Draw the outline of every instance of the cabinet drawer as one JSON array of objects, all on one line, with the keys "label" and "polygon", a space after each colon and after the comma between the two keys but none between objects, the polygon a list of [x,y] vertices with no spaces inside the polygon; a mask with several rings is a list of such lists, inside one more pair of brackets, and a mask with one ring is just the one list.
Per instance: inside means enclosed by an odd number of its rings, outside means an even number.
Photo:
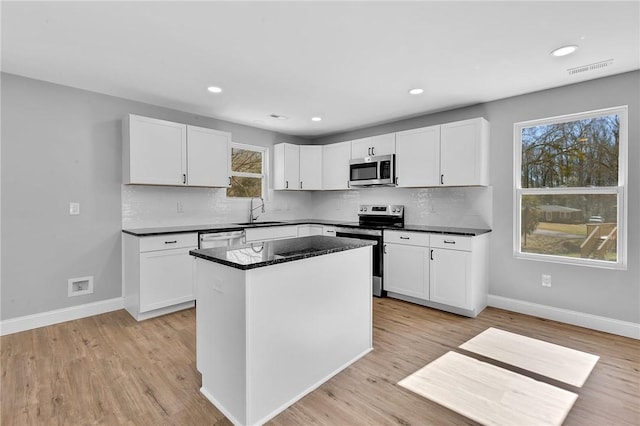
[{"label": "cabinet drawer", "polygon": [[388,231],[384,231],[384,243],[393,243],[419,246],[428,247],[430,242],[430,234],[426,233],[416,232]]},{"label": "cabinet drawer", "polygon": [[198,246],[197,233],[182,233],[180,234],[169,234],[156,236],[142,237],[140,239],[140,252],[174,249],[179,248],[196,247]]},{"label": "cabinet drawer", "polygon": [[430,244],[432,248],[439,248],[459,250],[466,251],[472,251],[472,237],[465,236],[451,235],[431,235]]}]

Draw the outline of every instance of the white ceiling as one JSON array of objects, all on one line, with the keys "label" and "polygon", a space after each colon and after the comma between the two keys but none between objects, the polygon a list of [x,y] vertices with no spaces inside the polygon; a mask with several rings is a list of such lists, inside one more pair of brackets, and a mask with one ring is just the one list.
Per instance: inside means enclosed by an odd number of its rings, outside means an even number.
[{"label": "white ceiling", "polygon": [[[640,1],[496,2],[360,2],[2,2],[2,71],[304,137],[314,137],[616,74],[640,69]],[[566,69],[611,59],[612,66],[570,76]],[[562,59],[549,56],[552,49],[567,44],[579,44],[579,51]],[[210,84],[222,87],[224,92],[215,96],[205,90]],[[406,92],[415,86],[426,90],[422,95],[412,96]],[[287,121],[268,118],[273,113],[290,117]],[[311,122],[312,115],[324,117],[322,122]]]}]

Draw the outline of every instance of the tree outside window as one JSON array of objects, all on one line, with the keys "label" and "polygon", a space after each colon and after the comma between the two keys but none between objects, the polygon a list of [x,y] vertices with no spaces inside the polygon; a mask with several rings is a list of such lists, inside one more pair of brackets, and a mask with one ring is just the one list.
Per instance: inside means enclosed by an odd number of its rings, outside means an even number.
[{"label": "tree outside window", "polygon": [[514,235],[515,252],[517,257],[530,258],[613,267],[625,267],[624,249],[626,244],[625,235],[624,210],[626,150],[626,129],[627,107],[604,110],[515,124],[516,144],[516,231]]},{"label": "tree outside window", "polygon": [[231,185],[227,190],[227,197],[263,197],[265,182],[265,159],[266,149],[262,147],[232,143],[231,158]]}]

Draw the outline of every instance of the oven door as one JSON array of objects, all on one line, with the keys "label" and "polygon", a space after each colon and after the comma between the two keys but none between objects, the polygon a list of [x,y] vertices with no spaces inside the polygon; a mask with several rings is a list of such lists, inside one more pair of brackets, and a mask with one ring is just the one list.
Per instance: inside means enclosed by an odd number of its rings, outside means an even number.
[{"label": "oven door", "polygon": [[374,241],[378,244],[372,247],[373,253],[372,277],[373,279],[373,296],[382,297],[383,256],[383,239],[381,230],[358,229],[352,228],[336,228],[336,237],[343,237],[368,240]]}]

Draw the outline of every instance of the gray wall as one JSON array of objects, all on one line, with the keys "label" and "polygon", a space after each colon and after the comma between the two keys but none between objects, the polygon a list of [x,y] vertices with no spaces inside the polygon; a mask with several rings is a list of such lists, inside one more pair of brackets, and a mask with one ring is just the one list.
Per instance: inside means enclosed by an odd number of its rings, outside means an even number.
[{"label": "gray wall", "polygon": [[[234,141],[271,147],[274,142],[303,143],[302,139],[258,129],[12,75],[1,74],[2,101],[1,192],[1,320],[114,298],[121,296],[121,231],[123,218],[121,201],[122,183],[121,119],[127,114],[132,113],[232,132]],[[215,223],[216,211],[203,212],[202,207],[221,197],[221,191],[196,188],[158,188],[137,186],[126,192],[127,210],[132,225],[153,225],[161,215],[163,224],[180,224],[182,220],[197,218],[201,222],[205,221],[205,214],[210,214]],[[310,195],[275,194],[270,201],[270,207],[285,216],[310,202]],[[94,294],[67,298],[67,279],[94,275]],[[229,222],[233,218],[246,220],[248,201],[234,200],[238,203],[214,204],[225,211],[219,215]],[[68,214],[70,200],[81,203],[81,215],[72,217]],[[178,217],[175,201],[184,201],[184,212]],[[149,208],[144,203],[150,199],[163,200]]]},{"label": "gray wall", "polygon": [[[490,294],[523,301],[640,324],[640,208],[640,170],[638,166],[640,162],[640,70],[615,76],[524,95],[465,108],[415,118],[317,139],[313,143],[324,144],[481,116],[487,118],[491,124],[491,184],[493,188],[493,232],[491,236]],[[628,270],[621,271],[526,260],[518,260],[513,257],[513,126],[516,122],[611,107],[629,105],[629,136],[628,247]],[[322,199],[326,209],[338,209],[343,200],[341,194],[323,195]],[[541,274],[551,274],[553,287],[545,288],[540,285]]]}]

